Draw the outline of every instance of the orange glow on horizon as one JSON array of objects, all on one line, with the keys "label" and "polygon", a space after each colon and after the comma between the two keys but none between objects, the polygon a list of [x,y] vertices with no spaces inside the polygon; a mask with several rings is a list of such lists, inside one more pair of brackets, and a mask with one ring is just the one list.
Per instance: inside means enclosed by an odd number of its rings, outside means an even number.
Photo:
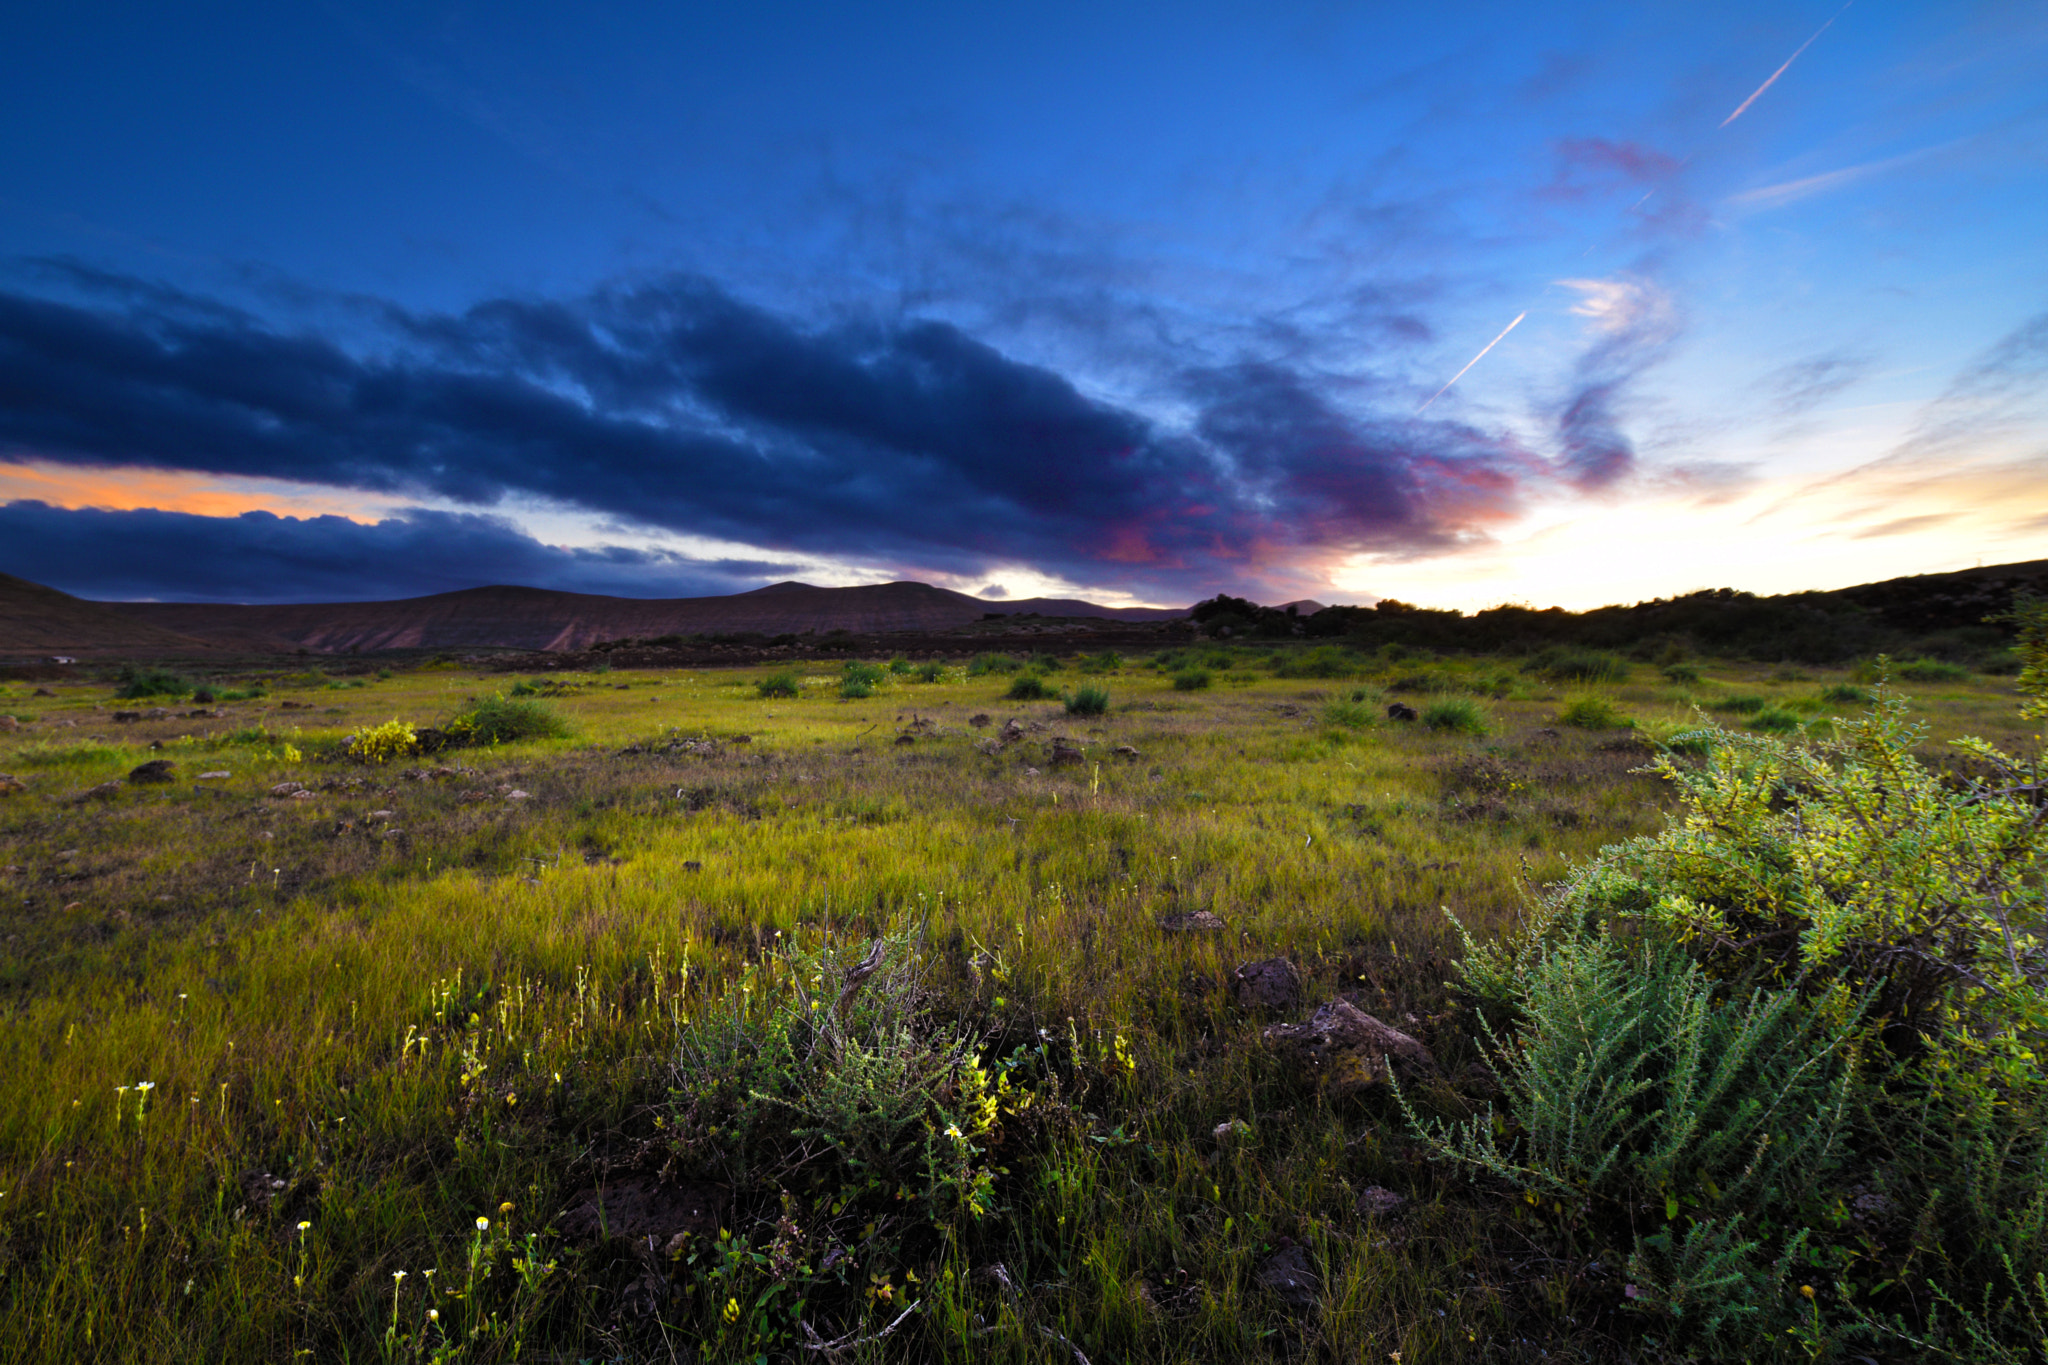
[{"label": "orange glow on horizon", "polygon": [[204,516],[229,517],[252,511],[266,511],[281,516],[337,516],[368,525],[400,508],[405,502],[270,479],[227,477],[188,472],[129,468],[91,469],[34,461],[0,464],[0,501],[35,500],[72,511],[89,508],[121,511],[150,509]]}]

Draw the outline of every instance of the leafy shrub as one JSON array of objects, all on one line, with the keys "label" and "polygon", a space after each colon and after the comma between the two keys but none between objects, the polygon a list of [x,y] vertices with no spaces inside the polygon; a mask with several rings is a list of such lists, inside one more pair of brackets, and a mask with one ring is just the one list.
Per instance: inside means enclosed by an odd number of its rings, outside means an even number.
[{"label": "leafy shrub", "polygon": [[1848,683],[1838,683],[1823,689],[1820,694],[1820,699],[1825,702],[1843,704],[1868,704],[1872,699],[1872,694],[1867,688]]},{"label": "leafy shrub", "polygon": [[1208,669],[1197,667],[1186,667],[1172,674],[1172,684],[1175,690],[1184,691],[1200,690],[1210,687],[1213,682],[1213,675]]},{"label": "leafy shrub", "polygon": [[1788,733],[1800,729],[1801,721],[1797,713],[1783,706],[1769,706],[1753,714],[1747,723],[1752,728],[1766,732]]},{"label": "leafy shrub", "polygon": [[260,683],[252,683],[243,688],[226,690],[218,693],[218,700],[224,702],[235,702],[260,699],[267,695],[266,689]]},{"label": "leafy shrub", "polygon": [[843,699],[852,700],[869,698],[875,694],[876,686],[862,678],[855,676],[849,676],[842,679],[839,689],[839,696]]},{"label": "leafy shrub", "polygon": [[764,698],[793,699],[801,695],[801,680],[794,671],[782,670],[766,676],[756,681],[757,696]]},{"label": "leafy shrub", "polygon": [[1921,658],[1900,662],[1892,667],[1891,673],[1900,679],[1917,682],[1947,682],[1967,680],[1970,676],[1970,670],[1960,665],[1936,659]]},{"label": "leafy shrub", "polygon": [[946,670],[945,664],[938,660],[928,660],[918,664],[913,674],[920,683],[929,684],[937,683],[943,680]]},{"label": "leafy shrub", "polygon": [[1064,697],[1065,710],[1068,715],[1087,716],[1103,715],[1108,709],[1110,697],[1106,689],[1092,685],[1082,685]]},{"label": "leafy shrub", "polygon": [[1630,727],[1633,723],[1622,714],[1610,699],[1598,695],[1588,694],[1570,698],[1555,718],[1558,724],[1585,729],[1617,729]]},{"label": "leafy shrub", "polygon": [[1033,655],[1029,661],[1028,667],[1036,672],[1047,673],[1060,671],[1062,667],[1062,662],[1058,655],[1047,652],[1040,652]]},{"label": "leafy shrub", "polygon": [[1629,666],[1623,659],[1611,653],[1552,645],[1530,658],[1523,665],[1524,671],[1552,681],[1568,682],[1618,682],[1626,680],[1629,675]]},{"label": "leafy shrub", "polygon": [[1365,661],[1352,651],[1337,646],[1323,645],[1295,654],[1277,656],[1275,675],[1286,678],[1321,678],[1328,679],[1354,677],[1364,671]]},{"label": "leafy shrub", "polygon": [[1479,735],[1487,734],[1488,728],[1485,712],[1476,701],[1468,697],[1440,697],[1431,701],[1422,708],[1419,717],[1425,726],[1434,731]]},{"label": "leafy shrub", "polygon": [[888,673],[884,666],[850,659],[843,667],[839,695],[845,699],[863,699],[872,696],[888,677]]},{"label": "leafy shrub", "polygon": [[529,698],[515,699],[496,694],[489,697],[472,699],[469,709],[441,728],[458,744],[493,745],[531,739],[566,738],[573,732],[566,720],[547,702]]},{"label": "leafy shrub", "polygon": [[188,678],[164,668],[123,665],[119,675],[119,686],[114,694],[121,699],[137,699],[183,696],[192,690],[193,684]]},{"label": "leafy shrub", "polygon": [[1680,663],[1666,666],[1662,671],[1667,681],[1685,685],[1698,684],[1702,678],[1701,670],[1693,665]]},{"label": "leafy shrub", "polygon": [[385,724],[349,735],[344,743],[349,757],[359,762],[378,765],[415,754],[421,748],[415,729],[410,722],[394,719]]},{"label": "leafy shrub", "polygon": [[1126,659],[1117,651],[1105,651],[1086,657],[1081,664],[1082,671],[1092,673],[1113,673],[1124,667]]},{"label": "leafy shrub", "polygon": [[557,679],[533,678],[516,681],[507,694],[513,698],[531,697],[556,697],[568,694],[574,690],[573,685]]},{"label": "leafy shrub", "polygon": [[906,657],[900,655],[891,659],[887,667],[889,673],[900,676],[912,674],[914,667]]},{"label": "leafy shrub", "polygon": [[1045,700],[1055,695],[1042,677],[1035,673],[1023,673],[1015,678],[1004,695],[1008,700]]},{"label": "leafy shrub", "polygon": [[1761,696],[1742,695],[1733,697],[1719,699],[1709,703],[1709,710],[1738,715],[1755,714],[1765,709],[1769,702]]},{"label": "leafy shrub", "polygon": [[970,662],[966,669],[968,677],[977,677],[989,674],[1010,674],[1019,671],[1023,666],[1021,661],[1010,655],[1003,654],[984,653],[975,656]]}]

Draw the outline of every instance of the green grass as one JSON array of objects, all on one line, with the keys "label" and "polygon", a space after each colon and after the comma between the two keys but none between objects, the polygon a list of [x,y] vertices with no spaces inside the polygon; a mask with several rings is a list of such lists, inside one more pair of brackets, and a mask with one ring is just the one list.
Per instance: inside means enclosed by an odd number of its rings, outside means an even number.
[{"label": "green grass", "polygon": [[1026,701],[1051,699],[1056,697],[1057,693],[1042,676],[1032,671],[1017,675],[1004,694],[1005,699]]},{"label": "green grass", "polygon": [[[1487,736],[1455,745],[1422,726],[1325,724],[1340,704],[1377,716],[1378,692],[1256,674],[1246,687],[1184,692],[1167,672],[1127,672],[1112,710],[1063,725],[1087,761],[1053,768],[1036,732],[1002,749],[969,723],[995,689],[960,675],[829,706],[762,704],[759,672],[617,670],[610,686],[533,699],[571,730],[368,767],[316,760],[344,735],[398,718],[429,727],[506,680],[422,667],[328,706],[323,682],[260,678],[276,699],[114,729],[109,685],[7,700],[36,719],[0,740],[0,767],[28,784],[0,806],[0,1207],[0,1361],[387,1359],[797,1359],[795,1267],[807,1269],[801,1316],[825,1336],[880,1330],[912,1299],[924,1305],[871,1355],[920,1360],[1065,1361],[1042,1324],[1097,1361],[1641,1358],[1612,1277],[1584,1275],[1558,1215],[1509,1203],[1420,1158],[1386,1092],[1337,1093],[1280,1064],[1228,990],[1238,963],[1284,954],[1301,970],[1309,1009],[1343,992],[1427,1042],[1455,1081],[1418,1097],[1454,1121],[1485,1108],[1463,1080],[1475,1029],[1444,988],[1457,947],[1439,906],[1487,937],[1518,921],[1518,883],[1552,884],[1602,846],[1655,830],[1668,797],[1637,754],[1585,730],[1548,736],[1555,697],[1490,701]],[[833,1095],[875,1095],[955,1028],[1003,1099],[987,1137],[993,1204],[963,1217],[916,1159],[882,1192],[791,1138],[821,1118],[713,1134],[682,1126],[707,1074],[685,1065],[721,1036],[748,1040],[799,992],[837,993],[792,971],[788,945],[845,963],[886,932],[917,952],[914,1037],[855,1076],[843,1060],[783,1098],[843,1116]],[[575,1231],[579,1192],[656,1171],[726,1201],[668,1257]],[[2008,745],[2026,733],[2005,690],[1974,680],[1945,691],[1929,718],[1935,742],[1971,731]],[[1308,1248],[1319,1277],[1313,1311],[1289,1308],[1258,1277],[1282,1237]],[[176,761],[179,781],[80,804],[72,798],[154,756]],[[1398,1190],[1409,1208],[1377,1223],[1355,1207],[1369,1185]],[[1223,920],[1224,933],[1169,933],[1159,921],[1198,908]],[[1759,670],[1727,665],[1731,685],[1791,698]],[[798,687],[833,687],[838,664],[797,663]],[[738,1091],[717,1090],[698,1112],[746,1118]],[[1676,709],[1681,694],[1659,683],[1630,707]],[[953,1103],[958,1070],[909,1095]],[[1001,1261],[1017,1297],[978,1271]]]},{"label": "green grass", "polygon": [[1485,710],[1472,698],[1459,696],[1442,696],[1428,702],[1420,710],[1420,720],[1428,730],[1478,736],[1488,733],[1489,727]]},{"label": "green grass", "polygon": [[1101,716],[1109,710],[1110,697],[1107,690],[1099,686],[1084,684],[1064,696],[1064,709],[1067,714],[1077,716]]}]

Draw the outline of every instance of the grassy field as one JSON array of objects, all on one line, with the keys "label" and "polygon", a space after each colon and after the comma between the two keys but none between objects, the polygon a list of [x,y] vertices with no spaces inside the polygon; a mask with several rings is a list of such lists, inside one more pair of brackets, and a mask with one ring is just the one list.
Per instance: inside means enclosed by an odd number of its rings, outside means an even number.
[{"label": "grassy field", "polygon": [[[569,736],[355,762],[342,740],[395,719],[438,728],[517,680],[439,667],[389,677],[274,674],[242,701],[116,701],[111,684],[7,685],[0,766],[25,788],[0,800],[0,1360],[1494,1360],[1623,1359],[1633,1337],[1618,1273],[1547,1232],[1543,1213],[1426,1160],[1385,1086],[1330,1086],[1262,1041],[1262,1029],[1341,996],[1427,1045],[1445,1076],[1409,1096],[1426,1114],[1473,1114],[1488,1093],[1468,1017],[1445,987],[1459,945],[1445,908],[1483,939],[1512,929],[1527,897],[1606,844],[1661,828],[1671,793],[1641,767],[1697,714],[1794,733],[1860,708],[1850,673],[1707,662],[1608,680],[1548,681],[1508,660],[1408,660],[1291,679],[1224,650],[1083,673],[1068,659],[1045,686],[1107,690],[1103,714],[1005,698],[1016,674],[888,673],[867,698],[844,699],[837,666],[798,665],[798,697],[762,696],[762,670],[557,675],[523,689],[569,724]],[[1965,676],[1904,683],[1937,741],[1967,733],[2026,748],[2009,681]],[[1300,1003],[1241,1006],[1232,971],[1281,956],[1299,973]],[[811,1089],[763,1097],[769,1066],[810,1069]],[[92,790],[160,758],[173,780]],[[1386,720],[1397,700],[1438,724]]]}]

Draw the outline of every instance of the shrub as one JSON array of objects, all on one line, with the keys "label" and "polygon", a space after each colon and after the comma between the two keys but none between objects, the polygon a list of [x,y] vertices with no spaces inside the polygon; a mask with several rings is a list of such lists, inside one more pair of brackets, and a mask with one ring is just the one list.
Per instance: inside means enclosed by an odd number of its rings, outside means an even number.
[{"label": "shrub", "polygon": [[1321,678],[1328,679],[1354,677],[1364,670],[1365,660],[1351,651],[1337,646],[1323,645],[1300,653],[1276,656],[1275,675],[1284,678]]},{"label": "shrub", "polygon": [[1488,730],[1485,712],[1476,701],[1467,697],[1439,697],[1423,707],[1420,714],[1421,722],[1430,730],[1483,736]]},{"label": "shrub", "polygon": [[888,676],[887,670],[880,665],[854,660],[850,660],[844,665],[839,693],[843,699],[862,699],[873,696]]},{"label": "shrub", "polygon": [[1522,665],[1525,671],[1552,681],[1589,682],[1618,682],[1626,680],[1629,675],[1629,666],[1623,659],[1611,653],[1558,646],[1552,646],[1531,657]]},{"label": "shrub", "polygon": [[758,679],[755,685],[758,697],[765,698],[793,699],[801,695],[801,681],[794,671],[782,670]]},{"label": "shrub", "polygon": [[920,683],[931,684],[940,682],[944,677],[947,668],[941,660],[927,660],[916,667],[914,675]]},{"label": "shrub", "polygon": [[839,689],[839,696],[843,699],[851,700],[871,698],[877,689],[875,685],[857,676],[848,676],[842,679]]},{"label": "shrub", "polygon": [[1092,685],[1083,685],[1064,697],[1065,710],[1068,715],[1089,716],[1102,715],[1108,710],[1110,698],[1106,689]]},{"label": "shrub", "polygon": [[1802,723],[1797,713],[1783,706],[1769,706],[1755,713],[1748,721],[1749,726],[1760,731],[1786,733],[1798,730]]},{"label": "shrub", "polygon": [[1866,704],[1872,700],[1872,694],[1867,688],[1847,683],[1838,683],[1823,689],[1819,698],[1825,702],[1843,704]]},{"label": "shrub", "polygon": [[192,690],[190,699],[196,704],[203,705],[213,705],[219,700],[219,694],[212,686],[202,684],[195,686]]},{"label": "shrub", "polygon": [[566,738],[573,732],[566,720],[547,702],[535,699],[514,699],[496,694],[471,701],[470,708],[440,728],[459,744],[492,745],[530,739]]},{"label": "shrub", "polygon": [[1047,686],[1044,679],[1035,673],[1024,673],[1015,678],[1004,695],[1008,700],[1043,700],[1051,697],[1055,694]]},{"label": "shrub", "polygon": [[1632,722],[1620,712],[1611,700],[1597,695],[1581,695],[1569,699],[1556,718],[1558,724],[1585,729],[1608,729],[1631,728]]},{"label": "shrub", "polygon": [[1380,718],[1380,712],[1376,706],[1351,698],[1341,698],[1326,703],[1322,712],[1322,723],[1327,726],[1353,730],[1367,729],[1377,724]]},{"label": "shrub", "polygon": [[1962,681],[1970,678],[1970,670],[1962,666],[1937,659],[1921,658],[1901,662],[1892,667],[1892,674],[1900,679],[1917,682],[1941,682]]},{"label": "shrub", "polygon": [[970,661],[966,671],[969,677],[977,677],[989,674],[1011,674],[1023,667],[1022,662],[1010,655],[985,653],[977,655]]},{"label": "shrub", "polygon": [[1043,673],[1047,673],[1060,671],[1062,667],[1062,662],[1058,655],[1047,652],[1040,652],[1033,655],[1029,661],[1028,668]]},{"label": "shrub", "polygon": [[1701,670],[1693,665],[1680,663],[1667,666],[1662,669],[1663,675],[1669,682],[1686,685],[1697,684],[1702,680]]},{"label": "shrub", "polygon": [[1758,713],[1765,709],[1768,703],[1764,697],[1751,695],[1743,695],[1716,700],[1709,703],[1709,709],[1719,712],[1740,715]]},{"label": "shrub", "polygon": [[1184,691],[1200,690],[1210,687],[1213,681],[1213,676],[1209,670],[1199,667],[1186,667],[1172,674],[1172,683],[1175,690]]},{"label": "shrub", "polygon": [[888,672],[894,675],[909,675],[914,671],[914,667],[906,657],[899,655],[889,661]]},{"label": "shrub", "polygon": [[124,665],[119,674],[119,686],[115,694],[119,699],[138,699],[182,696],[192,691],[193,683],[184,676],[162,668]]},{"label": "shrub", "polygon": [[349,757],[359,762],[378,765],[415,754],[420,747],[415,729],[409,722],[395,719],[372,729],[351,733],[344,742]]},{"label": "shrub", "polygon": [[1091,673],[1113,673],[1124,667],[1125,659],[1121,654],[1115,651],[1105,651],[1085,658],[1080,665],[1083,671]]}]

